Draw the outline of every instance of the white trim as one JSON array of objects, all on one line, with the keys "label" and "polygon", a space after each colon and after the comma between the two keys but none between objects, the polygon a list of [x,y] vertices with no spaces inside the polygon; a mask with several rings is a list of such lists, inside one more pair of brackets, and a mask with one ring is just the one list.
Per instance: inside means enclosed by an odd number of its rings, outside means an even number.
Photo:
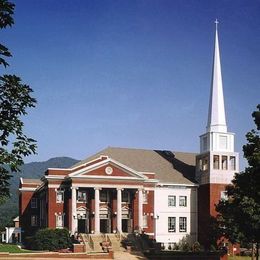
[{"label": "white trim", "polygon": [[64,178],[68,176],[67,175],[48,175],[44,176],[44,178],[49,179],[63,179],[61,180],[66,179]]},{"label": "white trim", "polygon": [[29,187],[22,187],[24,188],[19,188],[19,191],[35,191],[38,187],[33,188]]},{"label": "white trim", "polygon": [[81,176],[73,176],[73,178],[82,179],[110,179],[117,180],[115,179],[122,180],[130,180],[143,181],[142,179],[134,177],[129,177],[113,176],[107,176],[93,175],[89,175],[85,176],[79,175]]},{"label": "white trim", "polygon": [[58,170],[62,171],[66,170],[67,171],[71,171],[71,169],[69,168],[47,168],[47,170],[45,171],[52,170],[57,170],[60,171]]},{"label": "white trim", "polygon": [[62,186],[59,184],[49,184],[48,183],[47,188],[59,188]]},{"label": "white trim", "polygon": [[[91,165],[87,167],[74,172],[69,174],[68,176],[71,177],[76,177],[79,175],[84,174],[88,172],[96,169],[102,166],[104,166],[110,164],[114,164],[114,166],[118,166],[122,168],[130,173],[130,175],[136,175],[140,178],[145,180],[149,178],[148,177],[134,170],[123,164],[119,163],[119,162],[112,159],[108,157],[104,160],[95,164]],[[124,177],[124,179],[128,178],[132,178],[130,177]],[[109,176],[110,178],[114,176]],[[85,177],[87,176],[82,176]]]},{"label": "white trim", "polygon": [[21,176],[20,179],[21,184],[24,184],[23,179]]},{"label": "white trim", "polygon": [[199,184],[194,184],[196,183],[192,184],[183,184],[179,183],[181,184],[177,183],[165,183],[159,182],[157,186],[155,187],[166,186],[180,186],[195,187],[199,187]]},{"label": "white trim", "polygon": [[85,187],[90,188],[98,188],[100,189],[105,188],[109,188],[130,189],[141,189],[145,188],[141,185],[126,185],[128,184],[121,185],[105,184],[97,184],[81,183],[72,183],[72,188],[76,188],[80,187],[85,188]]},{"label": "white trim", "polygon": [[[91,163],[100,159],[102,159],[102,157],[104,157],[108,158],[108,156],[104,155],[102,155],[92,160],[86,162],[82,164],[72,168],[70,169],[72,170],[76,169],[80,167],[83,167],[87,164]],[[105,158],[104,160],[106,160]]]},{"label": "white trim", "polygon": [[138,172],[142,174],[146,174],[149,175],[147,174],[151,175],[155,175],[157,173],[151,172]]}]

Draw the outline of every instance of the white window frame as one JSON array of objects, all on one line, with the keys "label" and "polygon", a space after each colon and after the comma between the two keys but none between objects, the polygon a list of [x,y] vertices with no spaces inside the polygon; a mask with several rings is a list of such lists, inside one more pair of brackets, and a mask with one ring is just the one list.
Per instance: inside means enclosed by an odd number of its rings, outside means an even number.
[{"label": "white window frame", "polygon": [[174,217],[170,216],[169,218],[168,216],[168,233],[172,233],[176,232],[176,217]]},{"label": "white window frame", "polygon": [[187,232],[187,217],[179,217],[179,232],[182,232],[183,233]]},{"label": "white window frame", "polygon": [[[128,191],[122,191],[122,201],[120,202],[128,204],[130,203],[130,192]],[[125,202],[123,199],[125,195],[125,199],[127,196],[127,200]]]},{"label": "white window frame", "polygon": [[143,228],[147,228],[148,226],[148,215],[143,215]]},{"label": "white window frame", "polygon": [[174,195],[168,195],[168,207],[176,207],[176,196]]},{"label": "white window frame", "polygon": [[[179,196],[179,206],[182,207],[187,207],[187,196]],[[182,201],[186,202],[183,204]]]},{"label": "white window frame", "polygon": [[224,201],[228,200],[228,198],[227,191],[221,191],[221,200],[225,200]]},{"label": "white window frame", "polygon": [[38,205],[37,204],[38,201],[37,198],[32,198],[31,201],[31,208],[37,208]]},{"label": "white window frame", "polygon": [[230,164],[230,170],[234,170],[235,172],[236,168],[236,157],[234,156],[230,156],[230,160],[229,158]]},{"label": "white window frame", "polygon": [[31,215],[31,226],[33,227],[37,227],[38,225],[38,216],[36,215]]},{"label": "white window frame", "polygon": [[[78,190],[77,193],[77,202],[83,203],[87,202],[87,191],[83,190]],[[79,194],[86,194],[83,196],[79,196]],[[85,195],[85,200],[84,198]],[[81,199],[82,198],[84,199]]]},{"label": "white window frame", "polygon": [[[64,190],[56,190],[56,203],[64,203]],[[61,194],[61,199],[62,200],[58,199],[59,198],[59,194]]]},{"label": "white window frame", "polygon": [[147,191],[143,191],[143,204],[148,204],[148,192]]},{"label": "white window frame", "polygon": [[[64,228],[64,214],[56,214],[56,228]],[[58,225],[59,221],[59,218],[61,218],[61,225]]]},{"label": "white window frame", "polygon": [[222,155],[221,158],[221,169],[224,170],[228,170],[228,156],[224,155]]},{"label": "white window frame", "polygon": [[[108,190],[101,190],[100,193],[100,202],[103,203],[108,203],[109,201],[109,197]],[[103,201],[101,199],[104,193],[105,195],[106,193],[105,197],[106,195],[106,199],[107,200]]]}]

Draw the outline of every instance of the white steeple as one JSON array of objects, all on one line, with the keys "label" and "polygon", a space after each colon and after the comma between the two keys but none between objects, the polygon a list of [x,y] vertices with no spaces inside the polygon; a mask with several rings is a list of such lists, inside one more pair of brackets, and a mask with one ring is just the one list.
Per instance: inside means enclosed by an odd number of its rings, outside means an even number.
[{"label": "white steeple", "polygon": [[[239,171],[239,165],[238,154],[234,150],[234,140],[235,134],[233,133],[227,132],[227,128],[225,114],[223,91],[221,69],[219,48],[218,35],[218,21],[216,20],[215,44],[214,53],[212,73],[211,91],[209,105],[208,122],[206,132],[200,136],[200,153],[197,157],[196,162],[197,166],[196,177],[200,184],[229,184],[233,178],[235,173]],[[223,185],[219,188],[223,190]]]},{"label": "white steeple", "polygon": [[218,22],[216,19],[215,24],[216,24],[215,39],[215,43],[213,63],[212,74],[211,89],[209,105],[208,118],[207,128],[207,132],[219,132],[226,133],[227,131],[227,127],[226,123],[225,112],[223,92],[222,79],[221,68],[220,57],[218,37]]}]

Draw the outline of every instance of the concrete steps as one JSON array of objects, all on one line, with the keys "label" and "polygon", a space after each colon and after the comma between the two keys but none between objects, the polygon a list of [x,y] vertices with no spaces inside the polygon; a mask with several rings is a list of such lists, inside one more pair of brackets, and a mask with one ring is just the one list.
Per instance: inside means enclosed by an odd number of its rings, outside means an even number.
[{"label": "concrete steps", "polygon": [[101,252],[102,250],[102,246],[101,248],[100,244],[103,240],[103,239],[101,235],[91,234],[82,234],[84,233],[80,234],[80,235],[82,239],[86,249],[86,252]]},{"label": "concrete steps", "polygon": [[111,243],[111,248],[112,246],[113,251],[122,251],[121,242],[119,239],[119,237],[118,237],[114,234],[107,234],[108,237]]}]

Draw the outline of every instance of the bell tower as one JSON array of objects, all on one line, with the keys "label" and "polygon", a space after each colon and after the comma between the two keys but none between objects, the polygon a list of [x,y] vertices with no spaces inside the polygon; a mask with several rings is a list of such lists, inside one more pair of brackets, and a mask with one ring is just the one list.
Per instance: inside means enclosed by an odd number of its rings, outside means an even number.
[{"label": "bell tower", "polygon": [[202,227],[199,231],[199,239],[202,244],[207,244],[208,231],[205,227],[209,224],[209,220],[211,216],[215,217],[216,215],[215,206],[221,198],[225,199],[225,186],[231,183],[235,173],[239,171],[238,153],[234,152],[234,140],[235,134],[227,131],[226,117],[225,110],[223,90],[222,79],[218,33],[218,22],[216,19],[215,40],[212,74],[210,97],[209,103],[208,118],[206,132],[200,136],[200,153],[196,158],[196,178],[199,184],[198,204],[199,214],[199,227]]}]

